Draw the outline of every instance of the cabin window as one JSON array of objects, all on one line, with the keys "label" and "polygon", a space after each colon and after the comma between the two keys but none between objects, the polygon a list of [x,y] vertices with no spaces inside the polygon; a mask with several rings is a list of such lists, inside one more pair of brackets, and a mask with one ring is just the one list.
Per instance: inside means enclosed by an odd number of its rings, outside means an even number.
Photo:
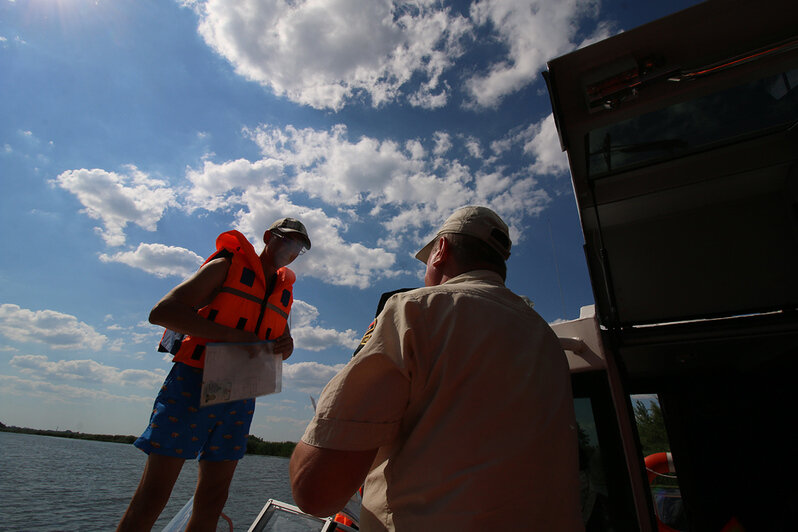
[{"label": "cabin window", "polygon": [[683,532],[688,530],[687,520],[677,475],[673,463],[670,444],[658,396],[654,394],[631,395],[631,400],[646,472],[648,477],[655,514],[658,521],[673,530]]},{"label": "cabin window", "polygon": [[601,371],[571,374],[574,397],[574,404],[578,428],[582,514],[587,532],[617,532],[638,530],[629,478],[614,410],[605,373]]},{"label": "cabin window", "polygon": [[589,148],[587,165],[590,178],[598,178],[631,168],[656,163],[686,155],[692,152],[790,127],[798,121],[798,67],[703,97],[675,104],[591,131],[588,135]]}]

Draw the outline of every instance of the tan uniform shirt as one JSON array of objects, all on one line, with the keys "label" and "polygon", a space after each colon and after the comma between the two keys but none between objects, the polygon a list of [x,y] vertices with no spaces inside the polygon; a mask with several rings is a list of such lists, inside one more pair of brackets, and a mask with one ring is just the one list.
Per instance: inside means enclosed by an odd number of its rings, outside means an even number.
[{"label": "tan uniform shirt", "polygon": [[391,297],[377,319],[371,338],[347,366],[327,384],[319,400],[317,413],[301,440],[312,446],[343,450],[380,449],[365,483],[361,530],[439,531],[456,530],[582,530],[579,502],[577,436],[568,365],[556,336],[543,319],[519,297],[506,288],[497,273],[473,270],[439,286],[422,288]]}]

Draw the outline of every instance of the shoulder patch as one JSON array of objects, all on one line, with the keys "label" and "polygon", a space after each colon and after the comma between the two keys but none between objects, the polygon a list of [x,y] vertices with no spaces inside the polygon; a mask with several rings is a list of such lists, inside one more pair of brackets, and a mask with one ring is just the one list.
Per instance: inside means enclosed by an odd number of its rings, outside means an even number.
[{"label": "shoulder patch", "polygon": [[353,357],[363,348],[370,339],[372,335],[375,328],[377,321],[376,317],[371,323],[352,356]]}]

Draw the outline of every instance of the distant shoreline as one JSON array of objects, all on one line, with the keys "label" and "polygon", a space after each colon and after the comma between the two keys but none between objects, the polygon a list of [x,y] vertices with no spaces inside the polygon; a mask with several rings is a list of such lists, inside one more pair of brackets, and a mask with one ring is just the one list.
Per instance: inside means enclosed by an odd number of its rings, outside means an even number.
[{"label": "distant shoreline", "polygon": [[[63,431],[36,429],[21,427],[7,426],[0,423],[0,432],[18,433],[56,437],[87,440],[108,442],[113,443],[132,444],[137,438],[136,436],[126,435],[89,434],[67,430]],[[265,441],[256,436],[250,435],[248,439],[246,454],[264,455],[282,457],[290,457],[296,444],[295,442],[273,442]]]},{"label": "distant shoreline", "polygon": [[63,431],[36,429],[23,427],[5,426],[1,426],[0,431],[5,432],[19,433],[57,437],[88,440],[130,444],[136,439],[136,436],[124,435],[88,434],[67,430]]}]

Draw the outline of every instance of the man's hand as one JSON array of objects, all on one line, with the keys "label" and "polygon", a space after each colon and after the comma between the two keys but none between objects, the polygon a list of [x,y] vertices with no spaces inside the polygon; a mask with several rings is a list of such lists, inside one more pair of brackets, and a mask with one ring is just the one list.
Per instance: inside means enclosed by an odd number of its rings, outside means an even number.
[{"label": "man's hand", "polygon": [[281,336],[274,341],[273,350],[274,354],[281,354],[283,361],[290,357],[293,351],[294,346],[292,337],[286,327],[286,332]]}]

